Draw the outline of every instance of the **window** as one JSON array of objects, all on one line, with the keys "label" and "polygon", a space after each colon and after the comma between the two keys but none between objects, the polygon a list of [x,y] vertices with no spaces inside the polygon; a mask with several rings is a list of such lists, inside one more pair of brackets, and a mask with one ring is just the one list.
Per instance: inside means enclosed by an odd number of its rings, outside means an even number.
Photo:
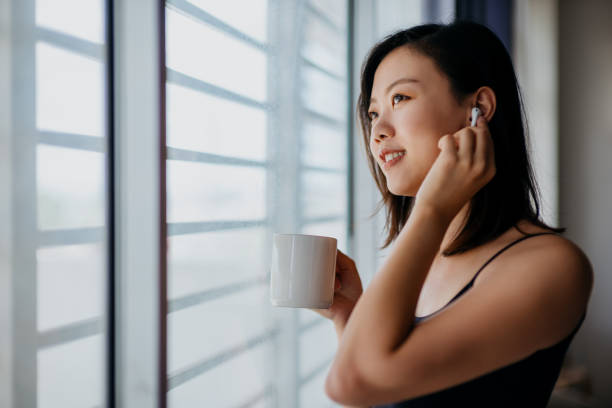
[{"label": "window", "polygon": [[214,406],[330,406],[322,385],[337,342],[332,324],[310,310],[274,309],[268,300],[268,271],[273,231],[328,235],[338,238],[340,250],[347,251],[348,205],[348,123],[347,119],[348,11],[346,2],[284,1],[274,0],[242,1],[168,0],[166,12],[168,257],[168,407],[187,407],[196,403]]},{"label": "window", "polygon": [[13,387],[13,406],[44,407],[99,407],[105,404],[106,363],[107,251],[107,207],[106,146],[107,140],[106,89],[105,2],[101,0],[24,0],[11,2],[12,47],[6,50],[12,66],[11,93],[3,97],[10,98],[12,134],[9,172],[13,175],[12,189],[5,196],[13,217],[2,221],[12,239],[12,329]]},{"label": "window", "polygon": [[[339,249],[355,256],[366,277],[375,271],[376,229],[365,221],[378,198],[364,162],[353,165],[354,150],[362,154],[352,125],[354,108],[353,13],[360,16],[359,49],[367,49],[385,30],[384,16],[394,9],[375,1],[273,0],[168,0],[164,3],[127,0],[0,0],[0,85],[0,141],[0,406],[22,407],[170,406],[333,407],[322,386],[338,342],[331,323],[310,310],[271,307],[268,290],[272,232],[290,232],[337,237]],[[156,57],[165,38],[165,67]],[[167,275],[164,258],[164,241],[167,245]]]}]

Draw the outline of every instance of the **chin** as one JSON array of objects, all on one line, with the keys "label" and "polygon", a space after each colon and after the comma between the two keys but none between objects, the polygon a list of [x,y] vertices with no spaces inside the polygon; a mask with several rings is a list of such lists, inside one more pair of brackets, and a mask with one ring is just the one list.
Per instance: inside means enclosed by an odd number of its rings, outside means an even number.
[{"label": "chin", "polygon": [[391,183],[387,180],[387,187],[389,191],[393,194],[397,196],[401,196],[414,197],[416,193],[414,189],[409,185],[405,184],[401,184]]}]

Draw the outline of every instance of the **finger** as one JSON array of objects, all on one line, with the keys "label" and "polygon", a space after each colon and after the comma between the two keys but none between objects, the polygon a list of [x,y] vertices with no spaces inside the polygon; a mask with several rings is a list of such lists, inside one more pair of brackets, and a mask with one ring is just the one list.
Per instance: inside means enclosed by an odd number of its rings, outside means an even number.
[{"label": "finger", "polygon": [[464,160],[470,164],[474,161],[474,154],[475,140],[476,136],[474,131],[470,128],[466,128],[458,132],[459,147],[458,151],[458,155],[461,160]]},{"label": "finger", "polygon": [[486,133],[482,132],[476,132],[476,142],[474,158],[474,162],[486,165],[488,161],[488,153],[489,149],[487,145],[488,142]]},{"label": "finger", "polygon": [[479,117],[477,120],[476,126],[473,127],[477,128],[487,128],[488,130],[488,124],[486,120],[483,116],[479,116]]},{"label": "finger", "polygon": [[342,252],[343,251],[337,250],[337,254],[336,261],[338,266],[342,268],[350,267],[353,262],[353,260]]},{"label": "finger", "polygon": [[490,158],[492,158],[493,154],[493,146],[492,142],[486,121],[484,118],[480,117],[477,124],[476,129],[476,138],[475,159],[483,162],[488,163]]},{"label": "finger", "polygon": [[444,152],[448,154],[455,155],[457,154],[457,150],[453,136],[449,134],[447,134],[440,138],[438,142],[438,146],[442,153]]}]

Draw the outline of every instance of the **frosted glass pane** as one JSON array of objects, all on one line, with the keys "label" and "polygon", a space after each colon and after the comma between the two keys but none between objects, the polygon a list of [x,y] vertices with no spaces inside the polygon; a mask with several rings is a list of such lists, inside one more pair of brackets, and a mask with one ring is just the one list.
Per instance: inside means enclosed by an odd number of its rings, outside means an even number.
[{"label": "frosted glass pane", "polygon": [[174,408],[195,407],[239,407],[273,383],[276,352],[272,342],[266,342],[226,362],[222,365],[172,389],[168,393],[168,406]]},{"label": "frosted glass pane", "polygon": [[298,318],[299,324],[300,326],[304,326],[314,322],[315,320],[319,320],[326,319],[320,315],[312,310],[300,308],[301,309],[297,309],[298,313]]},{"label": "frosted glass pane", "polygon": [[267,116],[265,111],[232,102],[180,86],[172,84],[167,84],[167,142],[168,146],[227,156],[264,161],[266,157],[266,146]]},{"label": "frosted glass pane", "polygon": [[103,0],[36,0],[35,11],[36,9],[36,25],[48,28],[87,40],[98,43],[103,43],[105,30],[104,23],[104,7]]},{"label": "frosted glass pane", "polygon": [[328,398],[325,392],[325,380],[331,366],[331,361],[330,364],[318,375],[305,384],[300,388],[299,395],[300,407],[317,408],[322,408],[341,407]]},{"label": "frosted glass pane", "polygon": [[104,76],[104,65],[101,61],[97,61],[50,45],[39,41],[36,45],[36,125],[38,129],[95,136],[104,136],[104,96],[103,92]]},{"label": "frosted glass pane", "polygon": [[105,221],[105,191],[104,154],[100,153],[45,145],[37,145],[36,163],[38,206],[38,225],[41,230],[103,226]]},{"label": "frosted glass pane", "polygon": [[250,36],[264,43],[267,37],[267,0],[188,0],[188,1],[228,24]]},{"label": "frosted glass pane", "polygon": [[166,15],[167,19],[166,44],[166,62],[168,67],[188,75],[260,101],[265,101],[267,97],[267,66],[266,55],[261,51],[241,41],[235,39],[206,24],[201,23],[167,8]]},{"label": "frosted glass pane", "polygon": [[341,221],[339,221],[316,223],[308,223],[303,226],[301,232],[305,234],[329,236],[338,239],[338,249],[347,254],[348,247],[347,246],[347,225],[345,220]]},{"label": "frosted glass pane", "polygon": [[302,139],[300,152],[303,164],[313,166],[340,169],[344,170],[347,166],[348,147],[346,129],[344,128],[334,128],[318,122],[307,122],[304,126],[302,132]]},{"label": "frosted glass pane", "polygon": [[38,317],[37,328],[41,331],[79,321],[101,316],[104,312],[105,292],[105,253],[103,244],[88,244],[37,249],[37,309]]},{"label": "frosted glass pane", "polygon": [[273,393],[270,395],[265,397],[252,405],[247,406],[250,408],[274,408],[278,406],[279,405],[275,403],[275,394]]},{"label": "frosted glass pane", "polygon": [[332,21],[338,28],[343,29],[346,27],[346,22],[348,17],[347,12],[347,0],[337,0],[333,1],[325,0],[309,0],[309,3],[312,4],[315,9],[320,12]]},{"label": "frosted glass pane", "polygon": [[168,195],[168,222],[212,221],[225,220],[248,220],[261,219],[265,217],[265,170],[260,168],[230,166],[189,162],[167,161]]},{"label": "frosted glass pane", "polygon": [[173,312],[168,315],[168,339],[169,343],[168,352],[168,370],[171,372],[215,355],[230,348],[243,344],[251,338],[262,334],[271,327],[268,317],[270,310],[267,288],[267,284],[206,302],[202,304]]},{"label": "frosted glass pane", "polygon": [[346,117],[346,102],[347,96],[345,83],[329,76],[313,68],[301,66],[303,84],[301,97],[304,106],[314,111],[338,120],[344,122]]},{"label": "frosted glass pane", "polygon": [[262,228],[253,228],[174,236],[169,238],[169,298],[174,298],[188,294],[247,280],[267,275],[267,271],[264,265],[266,254],[266,230]]},{"label": "frosted glass pane", "polygon": [[96,335],[50,348],[41,350],[37,352],[38,370],[38,380],[37,384],[38,394],[37,408],[67,408],[100,407],[104,406],[105,365],[103,356],[105,351],[104,346],[104,339],[102,335]]},{"label": "frosted glass pane", "polygon": [[305,30],[305,39],[302,50],[302,55],[317,65],[322,67],[341,77],[346,77],[347,64],[346,45],[347,39],[345,33],[340,33],[322,22],[319,18],[313,16],[306,19]]},{"label": "frosted glass pane", "polygon": [[315,217],[346,214],[347,209],[347,178],[345,174],[340,174],[318,171],[305,171],[302,175],[302,196],[303,214],[307,217]]},{"label": "frosted glass pane", "polygon": [[304,377],[322,364],[331,359],[335,354],[337,347],[337,336],[332,322],[325,318],[323,323],[311,328],[301,335],[299,339],[299,358],[300,376]]}]

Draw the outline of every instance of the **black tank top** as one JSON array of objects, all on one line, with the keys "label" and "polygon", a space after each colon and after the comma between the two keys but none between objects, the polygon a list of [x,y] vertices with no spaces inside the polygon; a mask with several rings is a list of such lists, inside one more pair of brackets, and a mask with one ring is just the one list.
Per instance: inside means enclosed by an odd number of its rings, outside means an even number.
[{"label": "black tank top", "polygon": [[[391,404],[376,406],[372,408],[453,407],[546,407],[556,381],[558,377],[565,354],[572,339],[584,320],[584,313],[581,319],[572,332],[558,343],[547,348],[540,350],[521,360],[469,381],[434,393],[408,400]],[[415,317],[415,324],[441,311],[471,288],[477,276],[490,262],[505,250],[521,241],[530,237],[552,233],[545,232],[527,235],[520,238],[504,247],[489,259],[477,272],[467,285],[443,307],[439,310],[426,316]]]}]

